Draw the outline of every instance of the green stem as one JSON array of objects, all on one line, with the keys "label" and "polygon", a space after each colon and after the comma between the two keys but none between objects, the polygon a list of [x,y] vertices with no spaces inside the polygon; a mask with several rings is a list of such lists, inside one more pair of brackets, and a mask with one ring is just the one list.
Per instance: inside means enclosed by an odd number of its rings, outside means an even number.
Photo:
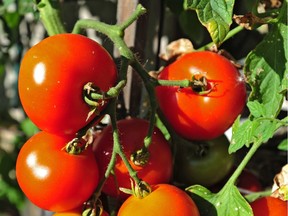
[{"label": "green stem", "polygon": [[[237,27],[229,31],[224,40],[222,41],[224,42],[232,37],[244,29],[242,26],[237,26]],[[199,51],[206,50],[213,46],[214,44],[214,42],[210,42],[212,43],[209,43],[197,49]]]},{"label": "green stem", "polygon": [[114,109],[111,109],[110,117],[111,119],[111,124],[113,132],[113,152],[114,152],[120,156],[127,169],[129,173],[129,174],[136,184],[138,185],[141,181],[138,177],[137,173],[133,168],[129,162],[129,161],[122,148],[119,137],[119,133],[117,125],[116,110],[116,99],[112,99],[114,100],[110,102],[114,104]]},{"label": "green stem", "polygon": [[166,86],[171,86],[186,87],[190,87],[191,85],[191,81],[187,79],[179,80],[162,80],[158,79],[157,81],[157,85]]},{"label": "green stem", "polygon": [[125,21],[121,24],[118,26],[123,30],[125,30],[127,28],[133,23],[141,16],[145,14],[147,12],[146,8],[145,8],[140,4],[138,4],[133,14]]},{"label": "green stem", "polygon": [[124,34],[125,29],[129,26],[135,21],[142,15],[146,12],[146,10],[142,5],[138,5],[136,9],[132,15],[124,22],[122,24],[116,25],[111,25],[97,21],[93,20],[86,19],[80,20],[77,21],[73,29],[72,33],[80,33],[81,29],[84,29],[91,28],[105,35],[111,39],[111,40],[118,49],[120,53],[120,55],[126,58],[127,59],[132,60],[136,57],[134,57],[134,53],[130,50],[126,44],[123,39],[125,32]]},{"label": "green stem", "polygon": [[59,2],[54,0],[41,0],[37,5],[38,10],[40,13],[40,17],[44,26],[47,31],[48,35],[51,36],[56,34],[65,33],[66,31],[60,18],[60,13],[58,9],[59,7]]},{"label": "green stem", "polygon": [[154,127],[156,120],[156,115],[158,104],[156,99],[155,88],[156,84],[157,86],[157,80],[151,77],[148,73],[138,61],[136,58],[135,58],[133,62],[131,62],[131,66],[136,70],[142,79],[144,83],[146,89],[149,95],[150,104],[151,110],[150,119],[150,123],[147,135],[144,139],[144,148],[148,149],[152,141],[152,135],[154,128]]},{"label": "green stem", "polygon": [[259,147],[260,147],[262,143],[261,140],[259,141],[255,141],[251,147],[248,152],[243,159],[232,175],[226,183],[224,187],[223,186],[222,190],[226,190],[224,188],[229,187],[227,186],[233,184],[235,185],[237,179],[240,175],[242,171],[246,166]]}]

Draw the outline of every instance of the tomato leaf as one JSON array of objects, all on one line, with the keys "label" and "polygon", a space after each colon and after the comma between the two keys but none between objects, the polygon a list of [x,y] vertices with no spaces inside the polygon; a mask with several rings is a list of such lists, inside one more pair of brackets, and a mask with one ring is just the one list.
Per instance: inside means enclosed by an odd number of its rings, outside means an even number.
[{"label": "tomato leaf", "polygon": [[231,142],[229,148],[229,154],[235,152],[240,149],[245,145],[249,145],[252,141],[253,143],[253,132],[254,130],[257,126],[257,122],[253,123],[252,121],[248,120],[247,120],[243,123],[240,122],[240,116],[239,116],[234,123],[232,127],[232,137]]},{"label": "tomato leaf", "polygon": [[232,137],[231,142],[229,148],[229,152],[230,154],[235,152],[241,148],[245,145],[245,146],[249,147],[249,144],[256,141],[257,140],[263,142],[261,143],[266,142],[271,138],[272,138],[276,130],[280,127],[284,125],[285,125],[285,123],[281,121],[280,122],[274,119],[270,119],[260,118],[253,120],[255,121],[248,120],[244,121],[241,125],[239,118],[238,118],[232,127]]},{"label": "tomato leaf", "polygon": [[287,55],[287,21],[286,19],[287,7],[283,4],[281,12],[278,18],[278,22],[273,24],[273,28],[266,36],[262,42],[257,46],[255,50],[251,51],[247,57],[245,64],[244,71],[248,81],[252,89],[252,92],[248,101],[258,101],[264,108],[261,112],[262,117],[276,117],[278,114],[282,104],[284,94],[282,92],[287,89],[287,70],[288,66],[286,57]]},{"label": "tomato leaf", "polygon": [[198,17],[200,21],[207,29],[213,41],[216,45],[220,45],[223,41],[229,31],[232,20],[232,15],[234,3],[234,0],[216,0],[218,1],[212,0],[184,0],[184,9],[189,10],[196,10]]},{"label": "tomato leaf", "polygon": [[245,64],[244,71],[247,79],[252,89],[247,105],[250,112],[250,118],[244,122],[240,124],[240,118],[237,119],[232,127],[232,140],[229,149],[230,153],[234,152],[243,147],[244,145],[249,146],[249,144],[256,141],[266,142],[271,138],[279,127],[285,124],[284,122],[280,122],[275,120],[281,109],[285,93],[287,90],[287,85],[288,73],[286,68],[288,68],[286,57],[287,55],[287,22],[286,18],[287,8],[285,3],[282,7],[278,17],[278,22],[273,23],[272,29],[258,45],[255,50],[251,51],[247,57]]},{"label": "tomato leaf", "polygon": [[[201,215],[210,216],[225,215],[242,216],[246,216],[253,215],[252,210],[250,206],[240,193],[238,189],[233,185],[227,185],[219,192],[215,194],[211,192],[203,186],[197,185],[193,185],[186,189],[190,193],[192,197],[199,209]],[[201,199],[198,198],[201,197]]]},{"label": "tomato leaf", "polygon": [[283,140],[282,140],[280,144],[279,144],[277,148],[280,150],[284,151],[288,151],[288,139],[287,138]]},{"label": "tomato leaf", "polygon": [[249,109],[251,115],[252,115],[257,118],[258,117],[264,116],[265,114],[265,108],[263,107],[263,103],[262,105],[259,101],[248,101],[247,105]]}]

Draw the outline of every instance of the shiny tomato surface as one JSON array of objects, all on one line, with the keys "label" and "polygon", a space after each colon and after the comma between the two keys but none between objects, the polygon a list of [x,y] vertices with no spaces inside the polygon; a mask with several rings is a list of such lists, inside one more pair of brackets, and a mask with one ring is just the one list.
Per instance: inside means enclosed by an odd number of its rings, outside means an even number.
[{"label": "shiny tomato surface", "polygon": [[194,202],[185,192],[178,188],[172,185],[166,184],[161,184],[152,186],[152,192],[144,198],[140,199],[132,195],[123,203],[118,212],[118,216],[148,216],[146,215],[153,216],[186,216],[200,216],[197,206]]},{"label": "shiny tomato surface", "polygon": [[178,134],[187,139],[192,140],[207,140],[215,138],[223,134],[232,124],[237,117],[242,111],[246,101],[246,94],[245,83],[243,78],[231,62],[219,54],[207,51],[186,53],[174,62],[163,69],[160,73],[158,79],[165,80],[181,80],[186,79],[191,80],[196,77],[205,77],[207,82],[207,92],[198,92],[191,87],[183,88],[176,86],[157,86],[156,92],[160,108],[169,123]]},{"label": "shiny tomato surface", "polygon": [[[88,113],[92,110],[85,102],[83,98],[83,88],[86,83],[91,82],[103,91],[106,91],[115,84],[116,78],[116,67],[111,57],[103,47],[93,40],[81,35],[73,34],[59,34],[47,38],[37,44],[27,51],[22,60],[19,75],[19,96],[24,109],[29,118],[42,130],[53,133],[64,134],[71,134],[76,132],[90,121],[96,114],[87,119]],[[102,110],[106,103],[100,103],[98,110]]]},{"label": "shiny tomato surface", "polygon": [[[145,181],[149,184],[168,183],[172,176],[172,153],[169,144],[165,139],[163,135],[158,128],[155,127],[152,137],[152,142],[149,147],[149,151],[150,155],[147,163],[143,166],[134,164],[131,160],[131,155],[135,152],[143,147],[143,141],[148,132],[149,122],[145,120],[133,118],[134,119],[126,119],[118,121],[117,125],[119,130],[120,140],[124,152],[133,168],[137,171],[139,178]],[[114,170],[114,174],[109,176],[103,188],[103,193],[115,197],[123,199],[128,197],[128,195],[120,191],[118,187],[127,188],[131,188],[131,178],[125,165],[119,156],[117,156],[116,164]],[[103,131],[97,141],[95,151],[96,158],[98,162],[101,176],[103,177],[111,157],[113,148],[112,126],[108,126]]]},{"label": "shiny tomato surface", "polygon": [[189,186],[195,184],[199,184],[206,187],[209,187],[216,184],[220,182],[227,177],[233,167],[235,160],[235,156],[228,153],[229,141],[225,135],[216,138],[208,141],[188,142],[182,142],[175,143],[176,147],[174,165],[174,180],[184,185]]},{"label": "shiny tomato surface", "polygon": [[287,216],[288,214],[288,202],[280,199],[268,196],[267,197],[263,197],[258,199],[254,201],[250,204],[253,210],[253,212],[254,216]]},{"label": "shiny tomato surface", "polygon": [[68,154],[64,148],[67,142],[71,140],[71,137],[63,137],[50,134],[46,132],[39,132],[28,140],[21,149],[17,159],[16,168],[16,176],[20,187],[29,200],[39,207],[43,209],[55,212],[60,212],[76,208],[83,204],[93,193],[98,184],[99,178],[98,166],[91,148],[89,148],[79,155]]}]

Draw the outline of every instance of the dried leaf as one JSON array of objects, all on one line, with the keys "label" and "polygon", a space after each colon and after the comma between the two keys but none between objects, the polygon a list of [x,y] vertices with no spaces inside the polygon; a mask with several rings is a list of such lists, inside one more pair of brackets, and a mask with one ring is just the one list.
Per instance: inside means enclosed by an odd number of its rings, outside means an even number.
[{"label": "dried leaf", "polygon": [[284,200],[288,200],[288,164],[286,164],[286,165],[282,167],[281,172],[277,174],[276,175],[274,178],[274,183],[272,189],[272,194],[271,196]]},{"label": "dried leaf", "polygon": [[266,21],[258,17],[251,13],[248,13],[244,15],[234,15],[233,18],[236,23],[241,26],[245,28],[246,29],[251,30],[258,26],[259,24],[263,24],[267,22]]},{"label": "dried leaf", "polygon": [[194,51],[193,45],[191,41],[187,39],[182,38],[175,41],[174,41],[167,45],[165,53],[160,54],[159,56],[162,60],[169,61],[173,60],[186,53]]}]

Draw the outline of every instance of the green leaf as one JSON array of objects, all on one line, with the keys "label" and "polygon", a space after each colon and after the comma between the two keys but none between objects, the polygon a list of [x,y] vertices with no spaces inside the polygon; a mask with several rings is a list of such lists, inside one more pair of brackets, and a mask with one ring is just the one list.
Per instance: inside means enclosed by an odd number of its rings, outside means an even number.
[{"label": "green leaf", "polygon": [[288,138],[287,138],[283,140],[282,140],[278,146],[277,148],[280,150],[284,151],[288,151]]},{"label": "green leaf", "polygon": [[229,31],[232,20],[232,16],[234,4],[234,0],[216,0],[218,1],[212,0],[184,0],[184,8],[187,10],[196,10],[198,17],[200,21],[208,30],[213,41],[216,45],[220,45],[224,40],[226,36]]},{"label": "green leaf", "polygon": [[253,142],[253,136],[254,132],[253,132],[258,125],[257,122],[253,122],[249,120],[244,121],[246,122],[241,123],[240,120],[240,116],[239,116],[234,123],[232,127],[232,137],[231,142],[229,148],[229,154],[233,153],[240,149],[245,145],[247,146],[251,143]]},{"label": "green leaf", "polygon": [[257,118],[258,117],[265,116],[265,111],[263,105],[261,104],[257,101],[248,101],[247,105],[251,114],[252,115]]},{"label": "green leaf", "polygon": [[272,138],[274,134],[279,127],[279,126],[276,121],[264,120],[263,121],[259,121],[259,124],[257,128],[255,129],[254,134],[255,138],[261,140],[261,142],[266,142],[271,138]]},{"label": "green leaf", "polygon": [[23,15],[31,12],[33,13],[37,13],[36,12],[34,5],[35,5],[34,0],[19,0],[18,4],[18,8],[19,14]]},{"label": "green leaf", "polygon": [[9,27],[10,28],[12,29],[17,27],[19,25],[20,19],[20,14],[19,16],[18,12],[13,12],[9,13],[5,13],[4,16],[3,16],[6,22]]},{"label": "green leaf", "polygon": [[21,130],[22,130],[27,137],[30,137],[37,133],[39,130],[35,124],[28,118],[27,118],[21,122],[20,125]]},{"label": "green leaf", "polygon": [[252,92],[248,101],[258,101],[264,107],[264,111],[262,110],[264,117],[272,118],[277,116],[281,108],[284,96],[282,91],[287,89],[287,78],[288,74],[287,69],[288,68],[287,61],[287,22],[286,18],[287,8],[285,3],[282,7],[278,22],[273,24],[271,31],[266,36],[262,42],[258,44],[255,50],[251,51],[247,57],[245,64],[244,71],[248,81],[252,89]]},{"label": "green leaf", "polygon": [[247,105],[251,114],[250,118],[241,124],[239,118],[232,127],[232,140],[229,148],[229,152],[234,152],[243,147],[244,145],[249,146],[249,144],[256,141],[261,142],[266,142],[274,135],[277,129],[285,123],[276,120],[283,103],[284,95],[283,93],[286,92],[287,84],[287,67],[287,25],[286,16],[287,10],[286,3],[284,3],[278,17],[278,22],[274,23],[270,32],[265,37],[261,43],[257,46],[255,50],[251,51],[247,57],[245,64],[244,71],[247,79],[252,89]]},{"label": "green leaf", "polygon": [[233,185],[227,185],[219,192],[215,194],[211,192],[203,186],[198,185],[194,185],[186,189],[189,193],[190,192],[192,197],[200,211],[200,215],[211,216],[225,215],[226,216],[248,216],[253,215],[252,210],[250,206],[240,193],[238,189]]}]

